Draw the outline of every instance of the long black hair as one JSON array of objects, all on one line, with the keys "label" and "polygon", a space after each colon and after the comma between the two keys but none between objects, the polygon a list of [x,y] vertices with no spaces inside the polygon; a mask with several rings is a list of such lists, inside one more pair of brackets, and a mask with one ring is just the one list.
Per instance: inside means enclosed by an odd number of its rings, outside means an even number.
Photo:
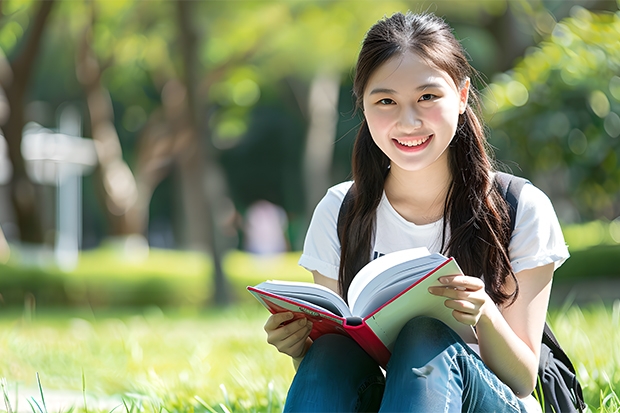
[{"label": "long black hair", "polygon": [[[507,253],[511,234],[509,226],[508,206],[492,178],[493,168],[480,115],[479,99],[475,91],[471,86],[466,110],[459,118],[458,126],[449,148],[449,166],[452,179],[448,190],[444,211],[442,252],[455,258],[465,274],[484,278],[486,291],[496,304],[513,303],[518,293],[518,285]],[[358,108],[362,108],[363,94],[369,78],[378,67],[393,57],[410,51],[448,74],[460,89],[468,78],[475,78],[476,73],[469,63],[462,47],[444,20],[432,14],[397,13],[376,23],[366,34],[357,62],[353,88]],[[339,286],[341,295],[346,299],[349,286],[354,276],[370,259],[375,234],[376,210],[381,200],[390,163],[388,158],[373,141],[367,123],[363,120],[357,135],[353,151],[352,167],[354,199],[344,218],[341,235],[341,259],[339,271]],[[515,287],[508,292],[506,280],[512,280]],[[446,237],[448,226],[450,237]]]}]

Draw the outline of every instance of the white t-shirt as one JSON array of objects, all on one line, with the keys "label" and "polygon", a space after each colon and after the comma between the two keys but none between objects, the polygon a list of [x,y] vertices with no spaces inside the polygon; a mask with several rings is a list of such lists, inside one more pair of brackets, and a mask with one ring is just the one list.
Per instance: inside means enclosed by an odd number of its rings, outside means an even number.
[{"label": "white t-shirt", "polygon": [[[514,228],[509,246],[509,255],[514,273],[553,263],[555,270],[570,256],[554,209],[549,199],[541,190],[530,184],[525,184],[520,193]],[[306,237],[302,255],[299,261],[300,265],[311,271],[315,270],[328,278],[337,279],[340,259],[340,243],[337,233],[337,220],[342,201],[353,182],[347,181],[330,188],[315,209]],[[426,225],[417,225],[404,219],[392,206],[384,192],[377,210],[375,243],[372,256],[373,259],[383,254],[414,247],[427,247],[431,253],[440,251],[442,241],[443,219]],[[534,396],[530,395],[521,400],[525,403],[528,412],[541,412],[541,408]],[[477,344],[467,344],[479,354]]]},{"label": "white t-shirt", "polygon": [[[548,197],[534,185],[525,184],[520,194],[515,222],[515,226],[509,246],[509,254],[514,273],[553,263],[556,269],[570,256],[554,209]],[[337,233],[337,218],[344,197],[353,182],[347,181],[330,188],[315,209],[305,240],[303,252],[298,264],[311,271],[316,271],[330,279],[337,279],[340,259],[340,243]],[[427,247],[431,253],[440,251],[442,241],[443,219],[426,225],[417,225],[404,219],[392,206],[384,193],[377,209],[376,234],[372,258],[395,251],[417,247]]]}]

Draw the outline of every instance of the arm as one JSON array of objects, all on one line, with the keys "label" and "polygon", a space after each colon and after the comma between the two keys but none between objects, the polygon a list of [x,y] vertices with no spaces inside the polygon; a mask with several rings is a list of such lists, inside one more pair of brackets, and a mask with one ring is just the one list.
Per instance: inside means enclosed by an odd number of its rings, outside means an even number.
[{"label": "arm", "polygon": [[[312,329],[312,323],[305,318],[302,318],[290,324],[286,323],[294,317],[292,312],[274,314],[269,317],[264,327],[267,334],[267,341],[276,347],[279,351],[292,357],[294,366],[296,370],[301,362],[312,343],[309,335]],[[337,281],[324,276],[316,271],[312,271],[315,283],[325,286],[336,292],[338,291],[338,286]]]},{"label": "arm", "polygon": [[523,271],[516,274],[520,290],[519,296],[512,305],[499,309],[486,293],[482,281],[473,277],[444,277],[442,281],[446,283],[446,287],[433,287],[431,293],[448,298],[445,305],[454,310],[453,315],[459,322],[476,326],[479,342],[481,357],[490,369],[521,398],[531,394],[536,384],[541,340],[550,293],[554,264],[547,265]]}]

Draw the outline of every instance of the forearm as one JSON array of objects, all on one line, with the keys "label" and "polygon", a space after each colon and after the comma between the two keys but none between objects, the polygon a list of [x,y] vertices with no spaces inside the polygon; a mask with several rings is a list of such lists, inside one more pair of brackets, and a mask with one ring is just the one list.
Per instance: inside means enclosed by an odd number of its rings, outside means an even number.
[{"label": "forearm", "polygon": [[490,369],[520,397],[524,397],[532,393],[535,387],[538,369],[538,358],[536,354],[512,329],[506,321],[497,307],[493,306],[489,311],[481,316],[477,324],[476,329],[478,336],[481,357]]}]

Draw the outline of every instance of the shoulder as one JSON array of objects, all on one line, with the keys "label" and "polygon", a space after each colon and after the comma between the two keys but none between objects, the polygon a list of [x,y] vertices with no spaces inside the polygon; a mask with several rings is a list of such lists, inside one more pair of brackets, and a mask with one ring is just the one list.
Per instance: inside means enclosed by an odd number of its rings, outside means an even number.
[{"label": "shoulder", "polygon": [[515,221],[515,228],[512,234],[509,250],[514,272],[518,272],[522,270],[534,268],[551,263],[555,264],[556,269],[568,258],[569,254],[555,210],[551,201],[547,195],[533,184],[529,183],[523,186],[519,198]]},{"label": "shoulder", "polygon": [[328,217],[332,218],[337,217],[344,198],[346,194],[351,187],[353,183],[352,181],[346,181],[329,188],[324,196],[316,207],[313,215],[313,219],[324,218]]},{"label": "shoulder", "polygon": [[337,279],[340,256],[340,242],[337,235],[337,219],[343,199],[351,186],[353,182],[347,181],[329,188],[324,196],[315,208],[305,239],[302,255],[298,263],[310,271],[317,271],[325,277],[333,279]]},{"label": "shoulder", "polygon": [[522,188],[519,198],[517,210],[517,224],[523,225],[526,221],[549,218],[557,221],[557,216],[551,201],[545,193],[533,184],[529,183]]}]

